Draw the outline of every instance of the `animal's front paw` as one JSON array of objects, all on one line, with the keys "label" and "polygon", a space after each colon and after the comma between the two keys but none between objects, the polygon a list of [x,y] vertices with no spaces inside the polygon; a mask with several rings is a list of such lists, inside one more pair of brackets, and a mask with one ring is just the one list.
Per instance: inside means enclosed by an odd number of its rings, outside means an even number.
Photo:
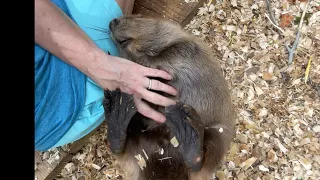
[{"label": "animal's front paw", "polygon": [[110,144],[110,148],[113,153],[118,154],[123,153],[125,149],[127,134],[127,129],[132,117],[136,114],[137,110],[135,105],[133,96],[122,92],[118,89],[114,91],[104,91],[105,99],[103,105],[105,110],[105,114],[108,127],[108,133],[107,138]]},{"label": "animal's front paw", "polygon": [[175,136],[179,143],[178,147],[186,165],[193,171],[197,171],[201,170],[202,166],[203,158],[203,144],[204,128],[200,120],[200,118],[196,111],[192,107],[181,102],[179,102],[175,105],[170,106],[165,109],[166,119],[166,125],[171,129],[171,133]]}]

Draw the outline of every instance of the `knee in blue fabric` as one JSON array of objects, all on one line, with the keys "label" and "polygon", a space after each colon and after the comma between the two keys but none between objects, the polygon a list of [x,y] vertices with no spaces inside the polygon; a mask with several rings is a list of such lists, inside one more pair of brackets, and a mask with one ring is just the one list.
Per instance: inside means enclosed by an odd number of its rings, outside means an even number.
[{"label": "knee in blue fabric", "polygon": [[75,141],[78,140],[88,134],[102,123],[104,119],[104,109],[102,105],[103,98],[103,90],[94,83],[91,79],[87,78],[86,83],[86,91],[85,107],[84,107],[76,121],[67,132],[53,147],[58,147]]}]

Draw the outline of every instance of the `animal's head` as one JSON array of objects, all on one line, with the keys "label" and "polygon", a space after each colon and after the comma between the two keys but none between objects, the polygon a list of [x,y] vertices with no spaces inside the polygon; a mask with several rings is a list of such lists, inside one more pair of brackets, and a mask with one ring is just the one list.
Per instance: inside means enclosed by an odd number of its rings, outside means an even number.
[{"label": "animal's head", "polygon": [[134,59],[140,58],[144,56],[157,56],[165,49],[176,42],[180,37],[184,36],[184,32],[179,25],[170,21],[162,19],[146,18],[139,15],[133,15],[117,18],[112,20],[109,25],[110,30],[112,39],[116,44],[118,48],[121,55],[125,57],[130,57]]}]

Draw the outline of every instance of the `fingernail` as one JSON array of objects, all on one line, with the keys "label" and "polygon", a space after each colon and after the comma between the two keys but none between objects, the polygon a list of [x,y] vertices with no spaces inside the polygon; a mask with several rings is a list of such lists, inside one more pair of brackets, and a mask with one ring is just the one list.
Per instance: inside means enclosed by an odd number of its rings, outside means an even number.
[{"label": "fingernail", "polygon": [[165,117],[162,117],[159,122],[162,123],[164,123],[166,119]]}]

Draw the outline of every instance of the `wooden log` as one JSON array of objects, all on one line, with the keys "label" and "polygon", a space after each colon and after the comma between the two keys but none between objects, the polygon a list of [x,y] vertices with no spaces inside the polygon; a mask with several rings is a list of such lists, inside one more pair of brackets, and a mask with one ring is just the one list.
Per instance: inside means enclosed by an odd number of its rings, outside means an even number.
[{"label": "wooden log", "polygon": [[62,150],[60,151],[59,152],[59,159],[54,161],[52,164],[49,164],[45,159],[43,162],[42,157],[42,156],[39,152],[35,152],[35,160],[37,164],[37,168],[35,171],[35,176],[37,179],[38,180],[52,180],[59,174],[66,164],[72,160],[72,155],[69,153],[65,152]]},{"label": "wooden log", "polygon": [[189,23],[196,14],[198,10],[205,2],[205,0],[198,0],[198,2],[187,3],[183,0],[135,0],[135,4],[133,10],[133,14],[140,14],[144,16],[151,17],[158,17],[168,19],[178,23],[183,27]]}]

